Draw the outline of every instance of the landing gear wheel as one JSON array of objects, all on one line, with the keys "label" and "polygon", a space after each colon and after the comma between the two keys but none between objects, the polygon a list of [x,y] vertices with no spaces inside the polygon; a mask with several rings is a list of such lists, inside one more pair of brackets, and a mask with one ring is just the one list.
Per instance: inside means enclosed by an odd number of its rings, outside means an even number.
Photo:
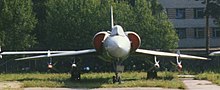
[{"label": "landing gear wheel", "polygon": [[153,79],[157,78],[157,71],[153,70],[152,71],[148,71],[147,74],[147,79]]},{"label": "landing gear wheel", "polygon": [[112,80],[113,78],[113,83],[119,82],[120,85],[121,83],[121,77],[119,76],[120,77],[113,76]]},{"label": "landing gear wheel", "polygon": [[71,71],[71,80],[76,81],[81,79],[81,77],[80,72],[75,71],[77,72],[75,72]]},{"label": "landing gear wheel", "polygon": [[119,84],[121,84],[121,77],[119,75],[118,80]]},{"label": "landing gear wheel", "polygon": [[71,76],[71,80],[74,81],[80,80],[81,78],[81,76],[80,71],[76,65],[77,64],[73,64],[70,72]]},{"label": "landing gear wheel", "polygon": [[116,76],[112,76],[114,77],[111,79],[113,79],[113,83],[116,83],[117,81]]}]

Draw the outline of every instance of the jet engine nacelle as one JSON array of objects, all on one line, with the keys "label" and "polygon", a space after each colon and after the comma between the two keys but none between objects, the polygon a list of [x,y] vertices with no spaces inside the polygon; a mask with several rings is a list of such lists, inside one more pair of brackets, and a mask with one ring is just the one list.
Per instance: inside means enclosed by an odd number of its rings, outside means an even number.
[{"label": "jet engine nacelle", "polygon": [[93,38],[93,45],[97,52],[101,51],[101,50],[103,46],[103,42],[110,34],[108,32],[102,31],[103,32],[98,32]]},{"label": "jet engine nacelle", "polygon": [[127,36],[131,42],[131,51],[134,51],[139,48],[141,44],[141,40],[138,34],[134,32],[128,31],[129,32],[125,32]]}]

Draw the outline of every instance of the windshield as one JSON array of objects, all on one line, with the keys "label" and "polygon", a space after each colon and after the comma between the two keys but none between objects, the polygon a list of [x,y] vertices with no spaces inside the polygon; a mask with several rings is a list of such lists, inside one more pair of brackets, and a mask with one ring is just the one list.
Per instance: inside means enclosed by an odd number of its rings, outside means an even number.
[{"label": "windshield", "polygon": [[111,35],[113,36],[116,35],[125,36],[125,34],[122,27],[119,25],[115,25],[112,29]]}]

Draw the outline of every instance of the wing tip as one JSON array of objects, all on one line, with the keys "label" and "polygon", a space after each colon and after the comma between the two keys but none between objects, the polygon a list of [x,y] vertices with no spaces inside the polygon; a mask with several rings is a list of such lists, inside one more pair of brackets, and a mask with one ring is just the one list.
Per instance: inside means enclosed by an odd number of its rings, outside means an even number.
[{"label": "wing tip", "polygon": [[215,54],[214,53],[210,53],[209,56],[215,56]]},{"label": "wing tip", "polygon": [[26,60],[23,58],[16,58],[18,59],[14,59],[17,61]]}]

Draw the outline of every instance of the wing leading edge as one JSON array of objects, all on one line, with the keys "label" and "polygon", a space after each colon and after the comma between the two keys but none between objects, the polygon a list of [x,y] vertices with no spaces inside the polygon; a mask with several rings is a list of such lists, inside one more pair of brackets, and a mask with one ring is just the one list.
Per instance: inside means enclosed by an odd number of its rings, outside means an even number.
[{"label": "wing leading edge", "polygon": [[220,56],[220,51],[216,51],[211,53],[210,52],[209,56]]},{"label": "wing leading edge", "polygon": [[28,57],[20,58],[14,60],[20,60],[33,59],[40,58],[49,57],[53,57],[64,56],[77,55],[85,54],[90,53],[96,52],[96,50],[94,49],[89,49],[85,50],[73,51],[66,51],[58,53],[47,55],[41,55]]},{"label": "wing leading edge", "polygon": [[[31,51],[15,52],[2,52],[1,55],[11,55],[15,54],[13,55],[18,54],[48,54],[46,55],[42,55],[27,57],[15,59],[15,60],[19,60],[34,59],[39,58],[50,57],[65,56],[75,55],[79,55],[83,54],[96,52],[96,50],[94,49],[86,49],[88,50],[72,51]],[[182,54],[170,53],[166,52],[162,52],[150,50],[141,49],[137,49],[136,52],[139,53],[153,55],[159,56],[163,56],[178,57],[188,59],[194,59],[209,60],[208,58],[195,56]]]},{"label": "wing leading edge", "polygon": [[52,54],[57,53],[70,52],[68,51],[53,51],[47,50],[49,51],[23,51],[9,52],[2,52],[1,55],[13,55],[26,54],[46,54],[51,53]]},{"label": "wing leading edge", "polygon": [[[1,52],[0,54],[0,58],[2,58],[2,55],[17,55],[30,54],[47,54],[47,55],[59,53],[68,52],[70,51],[53,51],[47,50],[49,51],[20,51],[6,52]],[[1,51],[1,50],[0,49],[0,51]]]},{"label": "wing leading edge", "polygon": [[182,54],[170,53],[166,52],[162,52],[150,50],[141,49],[137,49],[136,52],[139,53],[153,55],[160,56],[164,56],[177,57],[188,59],[195,59],[206,60],[210,60],[208,58],[195,56]]}]

